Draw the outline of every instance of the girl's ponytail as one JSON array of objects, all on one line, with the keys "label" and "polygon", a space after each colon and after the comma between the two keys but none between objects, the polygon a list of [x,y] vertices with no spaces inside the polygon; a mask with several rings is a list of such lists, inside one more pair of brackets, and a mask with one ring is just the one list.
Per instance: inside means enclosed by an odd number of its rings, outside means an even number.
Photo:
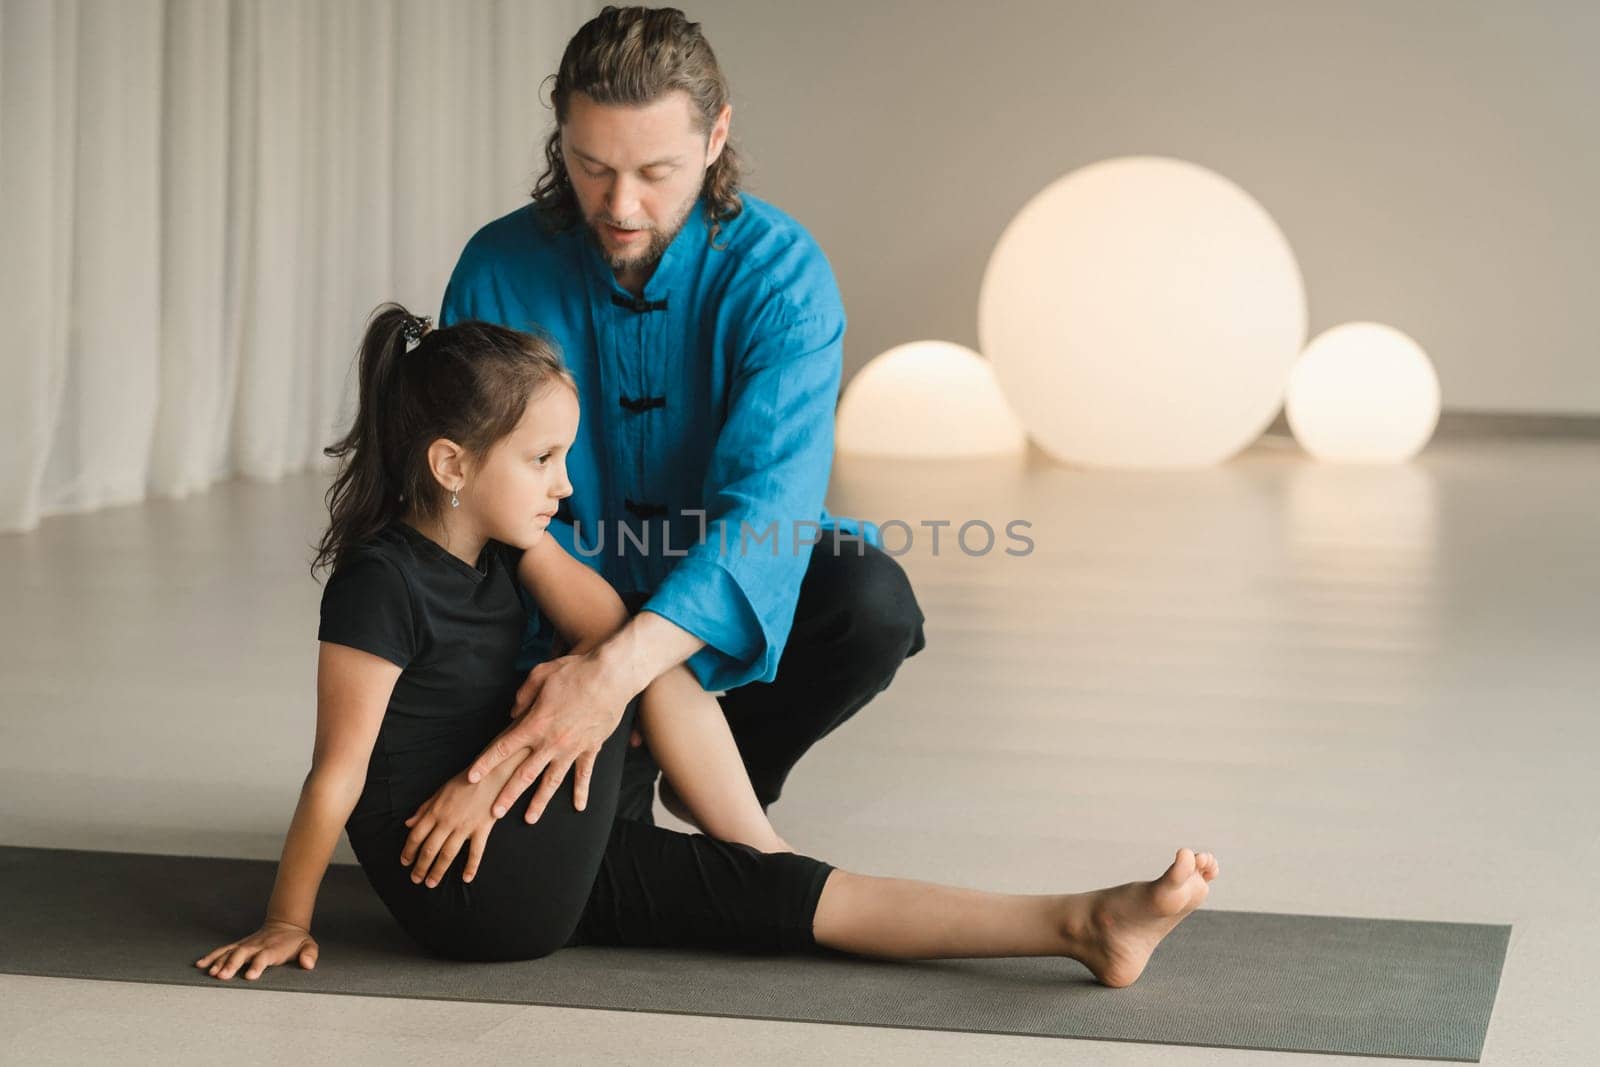
[{"label": "girl's ponytail", "polygon": [[394,384],[410,340],[418,337],[424,320],[417,319],[398,303],[384,303],[372,313],[358,353],[358,407],[351,429],[341,440],[323,450],[325,455],[344,461],[325,496],[331,522],[318,545],[311,572],[321,568],[337,569],[346,551],[377,532],[404,511],[401,486],[404,473],[397,463],[402,443],[390,422],[400,415]]},{"label": "girl's ponytail", "polygon": [[516,428],[530,397],[557,382],[576,388],[549,338],[485,322],[465,321],[435,330],[396,303],[385,303],[372,314],[360,348],[358,408],[350,431],[324,453],[343,462],[326,495],[330,522],[318,545],[312,568],[338,569],[350,551],[399,518],[414,522],[439,516],[444,494],[427,461],[430,443],[445,438],[478,457]]}]

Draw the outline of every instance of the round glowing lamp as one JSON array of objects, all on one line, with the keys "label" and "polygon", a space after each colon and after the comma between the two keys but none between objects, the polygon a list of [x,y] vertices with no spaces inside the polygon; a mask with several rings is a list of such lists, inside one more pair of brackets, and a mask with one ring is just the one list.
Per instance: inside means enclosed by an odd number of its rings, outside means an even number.
[{"label": "round glowing lamp", "polygon": [[1062,461],[1096,467],[1197,467],[1223,461],[1258,438],[1278,412],[1289,370],[1305,341],[1306,303],[1301,274],[1286,238],[1267,212],[1236,184],[1196,164],[1160,157],[1126,157],[1094,163],[1060,178],[1027,202],[1003,232],[985,270],[979,301],[979,341],[1025,430],[1044,450]]},{"label": "round glowing lamp", "polygon": [[976,352],[954,343],[924,340],[897,346],[874,358],[852,378],[841,399],[836,422],[836,447],[841,453],[906,458],[949,458],[1012,455],[1024,451],[1026,436],[997,384],[991,364]]},{"label": "round glowing lamp", "polygon": [[1292,433],[1306,451],[1320,459],[1343,462],[1401,462],[1414,456],[1429,441],[1437,425],[1442,398],[1435,369],[1422,347],[1400,330],[1375,322],[1351,322],[1331,328],[1312,340],[1291,371],[1284,410]]}]

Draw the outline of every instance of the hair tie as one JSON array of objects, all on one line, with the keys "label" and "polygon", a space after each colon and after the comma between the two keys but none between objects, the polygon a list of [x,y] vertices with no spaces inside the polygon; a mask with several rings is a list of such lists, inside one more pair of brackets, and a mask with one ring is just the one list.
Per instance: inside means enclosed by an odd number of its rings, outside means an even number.
[{"label": "hair tie", "polygon": [[410,351],[419,344],[431,325],[431,319],[427,316],[418,316],[408,315],[402,327],[402,333],[407,343],[407,351]]}]

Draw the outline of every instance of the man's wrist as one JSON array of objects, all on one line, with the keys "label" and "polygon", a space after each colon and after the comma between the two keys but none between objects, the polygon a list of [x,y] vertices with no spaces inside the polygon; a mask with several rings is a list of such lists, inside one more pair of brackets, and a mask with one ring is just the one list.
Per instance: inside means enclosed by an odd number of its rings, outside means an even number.
[{"label": "man's wrist", "polygon": [[615,701],[618,706],[625,705],[646,687],[651,679],[642,677],[645,668],[637,653],[637,643],[629,633],[630,623],[611,638],[601,644],[589,655],[599,675],[601,686]]},{"label": "man's wrist", "polygon": [[642,610],[592,653],[605,685],[625,703],[636,696],[660,675],[682,663],[705,645],[703,641],[664,617]]}]

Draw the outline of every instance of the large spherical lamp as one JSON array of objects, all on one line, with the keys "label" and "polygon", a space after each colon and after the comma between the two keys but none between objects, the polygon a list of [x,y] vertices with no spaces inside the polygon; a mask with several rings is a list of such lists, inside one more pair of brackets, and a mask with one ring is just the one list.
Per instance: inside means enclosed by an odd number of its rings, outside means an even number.
[{"label": "large spherical lamp", "polygon": [[1400,330],[1375,322],[1351,322],[1327,330],[1313,339],[1291,371],[1285,405],[1286,418],[1295,437],[1308,452],[1322,460],[1349,462],[1401,462],[1415,455],[1430,440],[1438,421],[1441,400],[1439,382],[1431,361],[1419,345]]},{"label": "large spherical lamp", "polygon": [[874,358],[852,378],[841,399],[836,422],[836,447],[841,453],[909,458],[975,457],[1020,454],[1025,448],[1025,435],[1003,396],[988,361],[968,348],[944,341],[919,341],[895,347]]},{"label": "large spherical lamp", "polygon": [[1096,467],[1194,467],[1220,462],[1252,442],[1276,417],[1289,369],[1305,341],[1306,305],[1301,275],[1288,242],[1266,211],[1238,186],[1205,168],[1173,158],[1131,157],[1097,162],[1058,179],[1026,204],[1002,233],[985,272],[979,302],[979,343],[1026,430],[1047,452],[1064,461]]}]

